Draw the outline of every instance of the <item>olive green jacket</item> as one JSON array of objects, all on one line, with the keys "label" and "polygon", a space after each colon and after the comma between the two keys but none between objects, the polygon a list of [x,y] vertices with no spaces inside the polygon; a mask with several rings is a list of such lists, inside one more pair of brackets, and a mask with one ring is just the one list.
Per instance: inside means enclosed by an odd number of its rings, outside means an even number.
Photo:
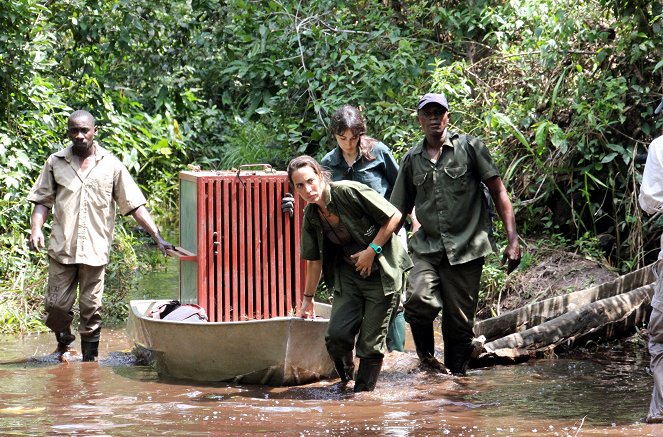
[{"label": "olive green jacket", "polygon": [[[398,210],[374,190],[361,183],[353,181],[328,182],[325,194],[325,203],[330,212],[336,214],[347,228],[353,239],[360,244],[368,246],[380,229]],[[301,241],[301,257],[308,260],[322,260],[323,277],[329,289],[339,291],[334,287],[338,283],[336,266],[342,262],[342,252],[325,237],[317,205],[311,203],[305,207]],[[397,237],[393,233],[390,240],[383,246],[383,250],[376,258],[380,268],[380,273],[383,289],[385,295],[401,291],[404,279],[402,274],[413,267],[412,261]]]}]

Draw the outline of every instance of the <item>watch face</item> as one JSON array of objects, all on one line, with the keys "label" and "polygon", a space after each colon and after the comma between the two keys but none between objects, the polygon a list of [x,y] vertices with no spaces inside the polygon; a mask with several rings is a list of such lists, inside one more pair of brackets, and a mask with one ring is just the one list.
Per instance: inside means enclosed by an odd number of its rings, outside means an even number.
[{"label": "watch face", "polygon": [[382,252],[382,247],[377,245],[373,243],[370,243],[369,246],[378,254]]}]

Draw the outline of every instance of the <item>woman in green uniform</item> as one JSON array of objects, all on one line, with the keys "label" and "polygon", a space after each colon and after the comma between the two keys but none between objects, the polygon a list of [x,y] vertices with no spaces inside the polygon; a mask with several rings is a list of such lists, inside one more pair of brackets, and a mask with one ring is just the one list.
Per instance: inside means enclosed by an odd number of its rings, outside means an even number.
[{"label": "woman in green uniform", "polygon": [[384,355],[384,342],[392,310],[399,299],[404,285],[404,272],[412,267],[412,263],[402,244],[396,241],[395,231],[399,224],[402,215],[377,192],[363,184],[352,181],[330,182],[329,176],[314,159],[308,156],[301,156],[292,160],[288,166],[288,179],[296,193],[308,204],[305,209],[301,241],[301,256],[308,261],[301,317],[314,317],[313,297],[322,276],[333,295],[332,311],[325,341],[327,349],[343,382],[354,379],[353,348],[359,360],[359,368],[355,378],[354,392],[374,390],[380,372]]}]

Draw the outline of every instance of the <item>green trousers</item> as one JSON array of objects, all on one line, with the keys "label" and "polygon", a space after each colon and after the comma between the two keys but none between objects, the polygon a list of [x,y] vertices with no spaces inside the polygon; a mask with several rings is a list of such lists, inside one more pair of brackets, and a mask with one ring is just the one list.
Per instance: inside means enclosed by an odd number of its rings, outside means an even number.
[{"label": "green trousers", "polygon": [[484,257],[458,265],[450,265],[446,254],[428,255],[424,256],[415,254],[412,257],[414,265],[408,276],[408,284],[405,305],[405,319],[408,323],[423,326],[430,326],[441,311],[442,315],[442,332],[445,345],[470,345],[474,336],[473,330],[480,286],[480,282],[484,261]]},{"label": "green trousers", "polygon": [[351,265],[342,262],[339,267],[338,284],[334,293],[331,314],[328,329],[325,340],[327,349],[331,357],[339,359],[355,348],[357,358],[384,358],[385,340],[391,315],[395,305],[400,297],[400,293],[391,293],[385,297],[379,272],[373,272],[368,278],[362,278]]}]

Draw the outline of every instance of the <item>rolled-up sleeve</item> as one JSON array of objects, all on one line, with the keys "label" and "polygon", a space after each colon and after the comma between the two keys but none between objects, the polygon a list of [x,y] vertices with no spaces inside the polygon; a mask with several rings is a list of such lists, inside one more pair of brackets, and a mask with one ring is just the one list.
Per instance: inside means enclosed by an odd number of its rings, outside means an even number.
[{"label": "rolled-up sleeve", "polygon": [[53,207],[57,190],[57,188],[53,174],[52,167],[52,157],[48,158],[39,176],[28,195],[27,200],[35,204],[40,204],[50,209]]}]

